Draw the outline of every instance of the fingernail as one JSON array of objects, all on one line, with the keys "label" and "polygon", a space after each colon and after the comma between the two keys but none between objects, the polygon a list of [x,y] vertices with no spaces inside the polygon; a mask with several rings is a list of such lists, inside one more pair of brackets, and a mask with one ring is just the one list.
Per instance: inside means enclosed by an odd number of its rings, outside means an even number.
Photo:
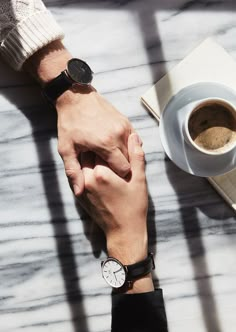
[{"label": "fingernail", "polygon": [[81,191],[79,186],[76,184],[74,184],[73,187],[74,193],[76,196],[80,194]]},{"label": "fingernail", "polygon": [[143,141],[141,139],[139,135],[138,137],[140,146],[144,145],[143,144]]},{"label": "fingernail", "polygon": [[136,144],[140,145],[141,147],[143,143],[141,139],[138,134],[133,134],[133,138]]}]

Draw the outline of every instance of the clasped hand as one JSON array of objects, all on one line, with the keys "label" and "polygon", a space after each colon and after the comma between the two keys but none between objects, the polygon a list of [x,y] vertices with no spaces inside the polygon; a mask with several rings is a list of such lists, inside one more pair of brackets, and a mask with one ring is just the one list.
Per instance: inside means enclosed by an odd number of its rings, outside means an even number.
[{"label": "clasped hand", "polygon": [[84,94],[80,86],[79,93],[69,90],[58,98],[56,106],[58,117],[58,150],[64,162],[65,171],[71,186],[79,202],[82,206],[105,233],[108,253],[128,264],[144,259],[147,254],[147,238],[146,219],[148,203],[145,170],[144,153],[142,149],[142,143],[138,135],[134,131],[129,121],[108,102],[92,88],[85,88]]},{"label": "clasped hand", "polygon": [[131,170],[129,174],[126,178],[121,178],[111,170],[107,163],[92,152],[82,153],[81,164],[85,182],[85,188],[83,193],[78,198],[79,202],[92,218],[101,228],[105,234],[107,242],[107,250],[110,255],[119,259],[126,264],[137,262],[147,257],[147,227],[146,220],[147,216],[148,198],[145,171],[144,153],[141,146],[141,142],[137,134],[133,133],[128,137],[128,154]]},{"label": "clasped hand", "polygon": [[56,105],[58,116],[58,151],[63,160],[66,174],[70,185],[73,191],[76,196],[80,195],[83,191],[84,187],[84,176],[78,158],[82,152],[89,151],[93,152],[107,163],[111,169],[121,177],[125,177],[130,172],[130,165],[128,161],[127,143],[130,133],[134,131],[128,119],[120,113],[93,88],[89,87],[83,89],[79,86],[79,92],[69,90],[58,98]]}]

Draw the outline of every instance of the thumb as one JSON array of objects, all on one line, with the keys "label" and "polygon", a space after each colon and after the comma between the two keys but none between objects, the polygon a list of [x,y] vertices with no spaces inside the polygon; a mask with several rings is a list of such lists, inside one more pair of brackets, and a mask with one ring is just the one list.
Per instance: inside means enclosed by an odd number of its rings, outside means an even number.
[{"label": "thumb", "polygon": [[142,148],[142,142],[140,138],[136,133],[133,133],[129,136],[128,141],[128,147],[129,159],[131,167],[132,172],[133,174],[137,173],[144,172],[145,166],[145,157],[144,152]]}]

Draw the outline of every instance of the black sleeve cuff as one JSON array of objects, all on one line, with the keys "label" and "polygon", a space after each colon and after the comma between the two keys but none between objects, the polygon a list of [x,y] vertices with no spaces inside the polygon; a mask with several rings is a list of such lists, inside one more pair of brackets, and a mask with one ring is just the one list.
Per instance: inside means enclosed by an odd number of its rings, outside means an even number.
[{"label": "black sleeve cuff", "polygon": [[112,332],[168,332],[166,314],[164,304],[162,289],[157,289],[152,292],[132,294],[112,294]]}]

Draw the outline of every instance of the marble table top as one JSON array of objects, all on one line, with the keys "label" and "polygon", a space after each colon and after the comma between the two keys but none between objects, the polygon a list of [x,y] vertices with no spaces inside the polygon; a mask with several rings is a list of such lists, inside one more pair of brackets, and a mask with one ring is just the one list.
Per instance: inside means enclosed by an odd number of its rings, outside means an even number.
[{"label": "marble table top", "polygon": [[[236,247],[236,229],[235,214],[205,179],[192,176],[180,170],[166,157],[160,142],[157,122],[140,103],[140,96],[205,38],[213,37],[236,59],[236,6],[233,1],[195,0],[191,1],[181,0],[117,0],[97,1],[49,0],[45,2],[65,31],[65,44],[74,55],[87,60],[95,72],[94,86],[130,120],[143,140],[147,164],[146,170],[149,190],[149,228],[150,246],[155,253],[156,275],[164,292],[165,302],[170,332],[234,332],[236,323]],[[103,237],[90,220],[79,210],[67,183],[62,162],[57,152],[56,119],[54,112],[47,108],[35,83],[23,73],[15,73],[0,61],[0,157],[0,332],[105,332],[110,331],[111,290],[102,279],[100,271],[100,262],[105,257]]]}]

